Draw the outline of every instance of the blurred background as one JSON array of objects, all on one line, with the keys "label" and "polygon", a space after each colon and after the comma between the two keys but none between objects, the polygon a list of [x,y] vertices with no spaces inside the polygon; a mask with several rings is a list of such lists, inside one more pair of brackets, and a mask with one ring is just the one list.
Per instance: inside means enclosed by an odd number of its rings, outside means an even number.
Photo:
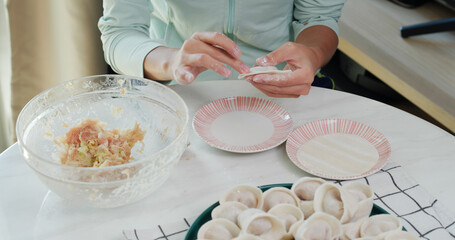
[{"label": "blurred background", "polygon": [[25,104],[34,96],[40,92],[60,82],[84,76],[102,74],[107,72],[107,66],[104,60],[97,22],[102,13],[102,0],[1,0],[0,17],[0,152],[15,142],[14,126],[16,118]]},{"label": "blurred background", "polygon": [[[15,123],[18,115],[25,104],[38,93],[61,82],[85,76],[102,74],[111,72],[104,60],[99,31],[97,25],[98,20],[102,15],[102,0],[0,0],[0,149],[0,153],[15,142]],[[338,51],[327,66],[323,67],[323,72],[332,77],[336,83],[336,89],[367,97],[394,106],[428,121],[444,129],[448,130],[433,118],[371,74],[365,69],[342,53]],[[406,7],[415,7],[427,2],[427,0],[390,0]],[[455,10],[455,0],[437,0],[443,3]]]}]

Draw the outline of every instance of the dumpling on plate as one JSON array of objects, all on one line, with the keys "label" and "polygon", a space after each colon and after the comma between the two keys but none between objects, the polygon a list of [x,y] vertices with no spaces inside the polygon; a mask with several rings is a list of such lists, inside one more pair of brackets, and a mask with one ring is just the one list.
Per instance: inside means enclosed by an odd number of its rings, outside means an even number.
[{"label": "dumpling on plate", "polygon": [[304,215],[300,208],[294,205],[288,204],[278,204],[271,208],[268,212],[270,214],[275,216],[282,221],[285,226],[287,232],[289,232],[291,226],[297,222],[302,220],[304,219]]},{"label": "dumpling on plate", "polygon": [[360,182],[350,182],[342,186],[342,189],[345,193],[350,195],[352,200],[353,200],[353,204],[349,206],[348,211],[349,209],[351,217],[350,216],[349,222],[354,222],[360,219],[364,218],[369,217],[370,213],[373,208],[373,200],[374,194],[370,186]]},{"label": "dumpling on plate", "polygon": [[349,209],[356,208],[355,203],[351,196],[346,194],[341,188],[340,186],[330,182],[327,182],[323,184],[316,190],[314,198],[314,208],[315,212],[323,212],[333,216],[340,220],[342,224],[350,222],[351,217]]},{"label": "dumpling on plate", "polygon": [[246,210],[239,215],[238,220],[241,230],[241,234],[249,234],[257,236],[265,240],[272,240],[281,239],[286,235],[286,230],[284,224],[276,217],[270,214],[266,213],[259,209],[252,208]]},{"label": "dumpling on plate", "polygon": [[341,236],[342,232],[341,224],[339,220],[333,216],[322,212],[316,212],[310,217],[302,222],[300,226],[299,225],[295,231],[294,236],[295,240],[333,240],[337,239]]},{"label": "dumpling on plate", "polygon": [[295,206],[299,206],[299,201],[297,197],[290,189],[283,187],[276,187],[266,190],[263,194],[263,204],[262,209],[266,212],[276,205],[281,204],[290,204]]},{"label": "dumpling on plate", "polygon": [[314,212],[314,208],[313,203],[315,193],[317,188],[321,185],[327,181],[320,178],[310,177],[304,177],[299,179],[292,185],[291,190],[298,198],[300,201],[299,206],[303,212],[305,217],[306,218],[310,217]]},{"label": "dumpling on plate", "polygon": [[402,229],[402,225],[400,221],[397,217],[387,214],[379,214],[370,217],[363,222],[360,228],[360,234],[362,238],[369,237],[377,237],[381,239],[385,237],[386,234],[392,231],[397,231]]},{"label": "dumpling on plate", "polygon": [[218,219],[214,219],[207,222],[201,226],[198,232],[197,237],[198,239],[215,240],[230,240],[238,236],[240,232],[239,227],[227,219],[220,218]]},{"label": "dumpling on plate", "polygon": [[216,207],[212,210],[211,215],[212,219],[221,218],[223,218],[231,221],[237,225],[238,225],[238,220],[237,222],[238,216],[239,214],[249,208],[241,202],[237,202],[233,201],[231,202],[225,202]]},{"label": "dumpling on plate", "polygon": [[254,186],[246,185],[238,185],[231,188],[227,191],[224,194],[221,198],[219,202],[221,204],[232,201],[239,202],[245,205],[249,208],[262,208],[263,200],[262,195],[262,191],[258,188]]},{"label": "dumpling on plate", "polygon": [[419,237],[409,232],[404,231],[400,230],[398,231],[394,231],[387,233],[384,239],[385,240],[419,240]]}]

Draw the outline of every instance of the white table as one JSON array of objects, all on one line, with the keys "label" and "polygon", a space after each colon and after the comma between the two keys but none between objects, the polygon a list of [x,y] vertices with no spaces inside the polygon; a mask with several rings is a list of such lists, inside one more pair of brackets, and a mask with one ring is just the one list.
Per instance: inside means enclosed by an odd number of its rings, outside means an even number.
[{"label": "white table", "polygon": [[[176,216],[194,217],[216,201],[227,188],[236,184],[245,184],[260,185],[278,183],[288,183],[308,174],[296,167],[287,157],[284,145],[261,153],[249,154],[235,154],[212,148],[204,142],[191,130],[190,140],[191,144],[165,184],[150,196],[143,200],[128,206],[112,209],[88,209],[74,206],[49,192],[23,160],[17,144],[0,154],[0,240],[59,239],[123,239],[122,229],[135,228],[148,228],[157,224],[175,221]],[[296,99],[272,99],[277,103],[286,108],[294,119],[295,128],[309,121],[328,118],[338,118],[355,120],[371,126],[383,133],[390,143],[392,148],[391,161],[399,163],[421,185],[453,212],[455,212],[455,188],[451,185],[455,180],[455,137],[428,122],[390,106],[358,96],[342,92],[312,87],[310,94]],[[191,118],[200,107],[213,100],[228,96],[244,95],[266,97],[245,81],[215,81],[197,83],[187,86],[171,86],[181,95],[188,105]]]}]

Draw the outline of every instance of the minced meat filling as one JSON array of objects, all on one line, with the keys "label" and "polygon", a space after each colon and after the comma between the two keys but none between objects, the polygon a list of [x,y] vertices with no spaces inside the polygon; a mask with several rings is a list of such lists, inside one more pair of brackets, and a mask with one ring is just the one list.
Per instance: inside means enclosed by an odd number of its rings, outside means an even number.
[{"label": "minced meat filling", "polygon": [[121,129],[105,130],[104,125],[97,120],[90,119],[86,119],[79,125],[72,128],[63,136],[57,139],[56,142],[62,149],[60,160],[62,164],[83,167],[102,167],[118,165],[128,163],[131,159],[131,151],[133,147],[138,141],[143,143],[145,132],[139,128],[139,124],[135,123],[134,129]]}]

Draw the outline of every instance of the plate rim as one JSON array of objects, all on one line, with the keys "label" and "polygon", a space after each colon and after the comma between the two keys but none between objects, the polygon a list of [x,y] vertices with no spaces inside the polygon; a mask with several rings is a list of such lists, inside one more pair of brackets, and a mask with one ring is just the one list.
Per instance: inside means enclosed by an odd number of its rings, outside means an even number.
[{"label": "plate rim", "polygon": [[[279,104],[275,102],[270,99],[253,96],[229,96],[227,97],[223,97],[209,102],[209,103],[205,104],[197,110],[192,119],[192,127],[194,131],[199,137],[201,139],[205,142],[211,147],[215,148],[229,152],[238,153],[254,153],[266,151],[276,147],[285,142],[286,142],[293,130],[294,125],[294,121],[289,111]],[[234,99],[236,100],[240,98],[257,99],[269,103],[277,107],[286,114],[289,118],[289,129],[280,140],[276,142],[265,147],[252,150],[245,150],[237,149],[230,147],[226,147],[215,144],[207,139],[197,130],[199,129],[195,124],[196,117],[202,112],[204,108],[208,107],[211,104],[224,100],[229,99]],[[271,119],[266,116],[268,119]],[[255,145],[250,145],[253,146]]]},{"label": "plate rim", "polygon": [[[390,143],[383,133],[379,131],[375,128],[369,125],[355,120],[338,118],[324,118],[326,119],[321,119],[307,122],[294,130],[289,134],[287,141],[285,146],[288,157],[294,165],[302,170],[315,176],[327,179],[338,180],[350,180],[362,178],[368,176],[377,172],[385,166],[390,159],[392,150]],[[293,135],[297,134],[303,129],[314,123],[329,122],[345,122],[354,123],[372,130],[377,134],[382,137],[383,144],[385,145],[385,156],[383,162],[378,166],[378,162],[370,169],[362,173],[356,175],[344,176],[334,176],[320,172],[314,170],[303,165],[299,160],[296,153],[295,155],[290,153],[290,147],[292,140]],[[350,134],[361,137],[365,139],[364,137],[356,134]],[[378,151],[377,147],[375,145],[374,148]],[[301,145],[296,149],[300,148]]]},{"label": "plate rim", "polygon": [[[200,227],[205,223],[210,220],[211,220],[211,214],[212,210],[219,205],[220,205],[219,201],[217,201],[204,210],[194,221],[189,227],[185,235],[184,240],[196,240],[197,238],[197,233]],[[285,187],[290,189],[291,188],[293,183],[279,183],[275,184],[271,184],[256,186],[264,192],[265,191],[271,188],[276,187]],[[371,213],[369,214],[375,213],[372,215],[381,214],[391,214],[385,210],[381,207],[373,203],[373,208]],[[210,218],[209,220],[205,221],[208,218]]]}]

